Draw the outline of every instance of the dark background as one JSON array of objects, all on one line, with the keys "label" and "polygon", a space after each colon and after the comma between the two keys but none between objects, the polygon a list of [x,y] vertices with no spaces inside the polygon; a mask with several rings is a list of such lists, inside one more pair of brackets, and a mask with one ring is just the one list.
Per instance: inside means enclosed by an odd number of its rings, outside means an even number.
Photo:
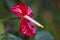
[{"label": "dark background", "polygon": [[[18,38],[23,39],[23,40],[46,40],[47,39],[47,40],[60,40],[60,0],[0,0],[0,33],[1,35],[0,35],[0,40],[14,40],[15,36]],[[13,14],[13,13],[11,13],[11,11],[9,9],[12,5],[16,5],[17,4],[17,2],[21,1],[20,2],[22,2],[30,6],[32,9],[34,14],[34,19],[45,26],[45,27],[44,29],[40,29],[40,28],[38,28],[38,26],[36,26],[36,30],[37,30],[36,36],[33,37],[27,37],[23,35],[19,31],[20,22],[22,21],[18,18],[19,17]],[[10,35],[9,34],[11,34],[12,36],[14,36],[9,39],[9,37]],[[39,35],[41,35],[39,36]],[[41,37],[43,37],[41,38]],[[45,38],[45,37],[47,37]],[[14,38],[13,37],[14,37]],[[49,37],[49,38],[48,38]],[[17,39],[16,40],[17,40]]]}]

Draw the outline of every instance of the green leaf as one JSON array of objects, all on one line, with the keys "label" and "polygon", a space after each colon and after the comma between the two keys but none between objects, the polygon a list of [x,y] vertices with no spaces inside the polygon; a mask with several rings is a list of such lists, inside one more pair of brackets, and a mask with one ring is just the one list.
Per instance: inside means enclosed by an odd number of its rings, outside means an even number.
[{"label": "green leaf", "polygon": [[22,40],[22,39],[14,35],[7,33],[5,34],[3,35],[5,35],[2,40]]},{"label": "green leaf", "polygon": [[45,31],[40,31],[36,34],[35,39],[38,40],[54,40],[53,36],[49,33]]}]

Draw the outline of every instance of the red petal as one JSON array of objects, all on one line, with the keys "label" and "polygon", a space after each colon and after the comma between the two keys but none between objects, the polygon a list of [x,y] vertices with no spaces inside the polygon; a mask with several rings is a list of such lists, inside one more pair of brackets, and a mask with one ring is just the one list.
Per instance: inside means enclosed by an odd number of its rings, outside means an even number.
[{"label": "red petal", "polygon": [[33,24],[29,21],[28,21],[25,19],[23,19],[21,24],[20,29],[21,33],[27,36],[34,36],[35,35],[35,31],[34,24]]},{"label": "red petal", "polygon": [[21,33],[27,36],[31,36],[35,35],[35,29],[34,24],[23,17],[25,15],[27,15],[31,17],[32,18],[33,18],[33,14],[31,8],[28,6],[20,2],[19,1],[17,6],[14,6],[9,9],[15,14],[20,17],[22,21],[21,24],[20,29]]}]

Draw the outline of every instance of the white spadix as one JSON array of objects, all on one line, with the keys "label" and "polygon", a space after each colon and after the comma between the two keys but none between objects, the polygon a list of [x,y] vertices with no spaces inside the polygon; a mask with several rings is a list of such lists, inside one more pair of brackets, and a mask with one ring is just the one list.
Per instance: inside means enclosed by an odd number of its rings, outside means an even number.
[{"label": "white spadix", "polygon": [[44,28],[44,26],[39,23],[30,17],[26,15],[23,17],[35,24],[41,28]]}]

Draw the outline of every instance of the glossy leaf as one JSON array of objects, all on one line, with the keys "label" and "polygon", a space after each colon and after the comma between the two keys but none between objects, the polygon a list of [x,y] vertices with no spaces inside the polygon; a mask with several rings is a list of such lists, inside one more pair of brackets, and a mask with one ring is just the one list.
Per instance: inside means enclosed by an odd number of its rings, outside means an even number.
[{"label": "glossy leaf", "polygon": [[45,31],[40,31],[36,34],[35,39],[38,40],[54,40],[53,36],[49,33]]}]

